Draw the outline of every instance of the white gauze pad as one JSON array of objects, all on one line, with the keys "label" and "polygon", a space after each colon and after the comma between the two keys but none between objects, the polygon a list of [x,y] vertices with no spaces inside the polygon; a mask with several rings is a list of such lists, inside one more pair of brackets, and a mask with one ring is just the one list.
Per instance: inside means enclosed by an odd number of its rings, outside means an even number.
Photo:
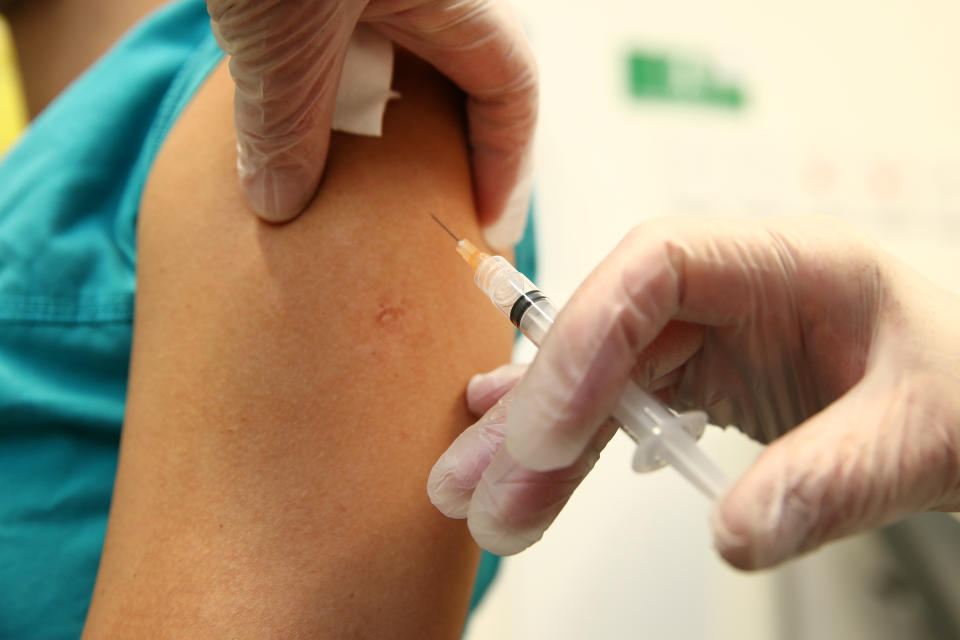
[{"label": "white gauze pad", "polygon": [[391,85],[394,62],[394,55],[392,42],[369,26],[361,24],[357,26],[349,42],[337,93],[332,125],[333,130],[354,134],[378,137],[382,135],[383,116],[387,102],[393,98],[399,98],[400,94],[391,90]]}]

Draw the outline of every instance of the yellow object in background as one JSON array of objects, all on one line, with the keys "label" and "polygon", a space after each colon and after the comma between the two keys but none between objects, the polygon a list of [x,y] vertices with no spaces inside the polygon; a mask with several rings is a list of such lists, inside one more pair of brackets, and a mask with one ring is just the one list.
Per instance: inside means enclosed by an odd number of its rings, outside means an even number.
[{"label": "yellow object in background", "polygon": [[10,146],[27,124],[27,113],[10,29],[4,18],[0,15],[0,156]]}]

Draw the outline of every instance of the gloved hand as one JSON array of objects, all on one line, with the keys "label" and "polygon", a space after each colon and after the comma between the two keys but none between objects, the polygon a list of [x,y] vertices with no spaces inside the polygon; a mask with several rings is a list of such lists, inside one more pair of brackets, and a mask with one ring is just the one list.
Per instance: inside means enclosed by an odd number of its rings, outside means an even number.
[{"label": "gloved hand", "polygon": [[530,156],[537,111],[537,74],[532,53],[519,24],[503,0],[317,0],[291,3],[278,0],[208,0],[207,4],[217,42],[231,56],[229,67],[235,83],[235,121],[238,137],[238,166],[241,183],[252,208],[267,221],[286,221],[298,215],[312,197],[321,178],[325,164],[337,87],[349,38],[358,22],[366,23],[433,65],[468,94],[466,106],[476,207],[488,241],[500,249],[516,243],[523,231],[531,180]]},{"label": "gloved hand", "polygon": [[[960,510],[960,302],[832,218],[763,221],[665,220],[638,225],[587,279],[559,315],[529,371],[479,424],[467,430],[436,463],[428,487],[432,500],[447,515],[466,516],[477,542],[499,553],[516,553],[539,539],[609,437],[608,417],[629,377],[653,389],[674,409],[706,409],[714,424],[733,425],[769,447],[714,508],[712,522],[716,547],[729,562],[745,570],[769,567],[836,538],[881,525],[917,510]],[[467,391],[474,409],[483,409],[519,378],[516,370],[476,377]],[[480,434],[506,431],[505,448],[494,437],[484,441]]]},{"label": "gloved hand", "polygon": [[538,540],[566,503],[570,496],[595,463],[602,449],[618,428],[613,422],[605,423],[573,463],[558,469],[543,472],[530,470],[518,464],[503,447],[504,425],[512,403],[512,388],[525,372],[527,366],[510,364],[473,378],[467,386],[467,404],[472,412],[483,417],[466,429],[452,444],[433,468],[428,480],[428,495],[435,506],[445,515],[452,518],[467,518],[470,531],[479,545],[496,554],[507,555],[518,552]]}]

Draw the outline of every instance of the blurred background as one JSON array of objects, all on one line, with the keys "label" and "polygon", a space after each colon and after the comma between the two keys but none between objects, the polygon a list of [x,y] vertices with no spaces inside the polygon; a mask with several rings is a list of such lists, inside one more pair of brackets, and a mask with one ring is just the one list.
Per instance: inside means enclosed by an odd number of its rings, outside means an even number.
[{"label": "blurred background", "polygon": [[[599,3],[514,0],[534,45],[541,68],[542,93],[537,165],[539,285],[560,303],[635,223],[663,215],[764,216],[818,213],[852,221],[889,250],[943,286],[960,291],[960,5],[952,0],[811,0],[787,3],[756,0],[605,0]],[[666,639],[914,639],[959,638],[960,525],[943,513],[918,517],[880,532],[838,543],[776,571],[745,574],[725,566],[713,552],[707,524],[709,504],[670,469],[639,477],[629,469],[633,446],[619,433],[561,516],[538,545],[504,562],[498,580],[468,629],[467,640]],[[740,475],[760,449],[735,432],[711,428],[703,439],[707,451],[732,475]],[[521,361],[533,358],[525,343],[516,354]]]}]

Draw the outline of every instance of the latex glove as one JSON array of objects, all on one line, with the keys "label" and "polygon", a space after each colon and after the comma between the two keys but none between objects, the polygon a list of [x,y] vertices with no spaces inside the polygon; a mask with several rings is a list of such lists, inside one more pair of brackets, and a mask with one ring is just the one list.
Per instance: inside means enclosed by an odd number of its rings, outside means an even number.
[{"label": "latex glove", "polygon": [[366,23],[436,67],[468,94],[466,106],[476,207],[488,241],[498,249],[514,244],[522,235],[529,196],[531,175],[531,147],[537,111],[537,75],[533,55],[516,17],[501,0],[319,0],[296,2],[277,0],[207,0],[213,30],[221,47],[230,55],[229,69],[235,82],[235,121],[238,137],[238,169],[241,183],[251,207],[267,221],[286,221],[298,215],[312,197],[321,178],[326,159],[337,87],[349,38],[358,22]]},{"label": "latex glove", "polygon": [[[519,464],[503,446],[506,420],[512,403],[512,389],[528,369],[526,365],[509,364],[472,378],[467,387],[466,396],[468,408],[482,419],[466,429],[452,444],[434,466],[428,479],[427,489],[431,502],[446,516],[459,519],[466,518],[472,535],[480,546],[499,555],[511,555],[538,541],[565,505],[571,495],[594,466],[603,448],[619,427],[613,421],[605,421],[574,461],[562,467],[544,472],[531,470]],[[655,389],[671,384],[673,370],[696,351],[701,333],[699,327],[675,321],[667,326],[645,352],[657,365],[649,372],[656,380],[650,387]]]},{"label": "latex glove", "polygon": [[[512,390],[505,423],[507,451],[527,467],[549,474],[591,451],[625,383],[632,374],[642,383],[659,378],[662,397],[676,409],[703,408],[717,425],[734,425],[769,446],[714,509],[712,520],[716,548],[734,566],[753,569],[771,566],[839,537],[885,524],[914,511],[960,509],[960,299],[938,288],[837,221],[825,218],[762,221],[664,220],[638,226],[584,282],[561,313],[527,375]],[[467,510],[505,514],[498,505],[517,488],[484,474]],[[498,552],[517,552],[540,535],[511,536],[512,522],[503,518],[485,523],[485,540],[498,539]],[[650,350],[651,343],[672,319],[699,325],[700,335],[689,334],[666,350]],[[530,491],[524,499],[531,512],[559,497]],[[667,362],[685,350],[694,353],[677,368]],[[551,522],[545,517],[536,523],[541,533]]]},{"label": "latex glove", "polygon": [[527,369],[525,365],[506,365],[487,374],[475,376],[467,386],[467,402],[470,410],[483,417],[459,436],[433,468],[428,479],[428,495],[435,506],[445,515],[452,518],[466,518],[472,535],[480,546],[500,555],[507,555],[538,541],[546,526],[554,520],[573,492],[594,465],[603,447],[618,427],[611,422],[597,432],[591,442],[572,464],[547,472],[532,471],[519,465],[502,446],[505,422],[512,400],[511,389]]}]

